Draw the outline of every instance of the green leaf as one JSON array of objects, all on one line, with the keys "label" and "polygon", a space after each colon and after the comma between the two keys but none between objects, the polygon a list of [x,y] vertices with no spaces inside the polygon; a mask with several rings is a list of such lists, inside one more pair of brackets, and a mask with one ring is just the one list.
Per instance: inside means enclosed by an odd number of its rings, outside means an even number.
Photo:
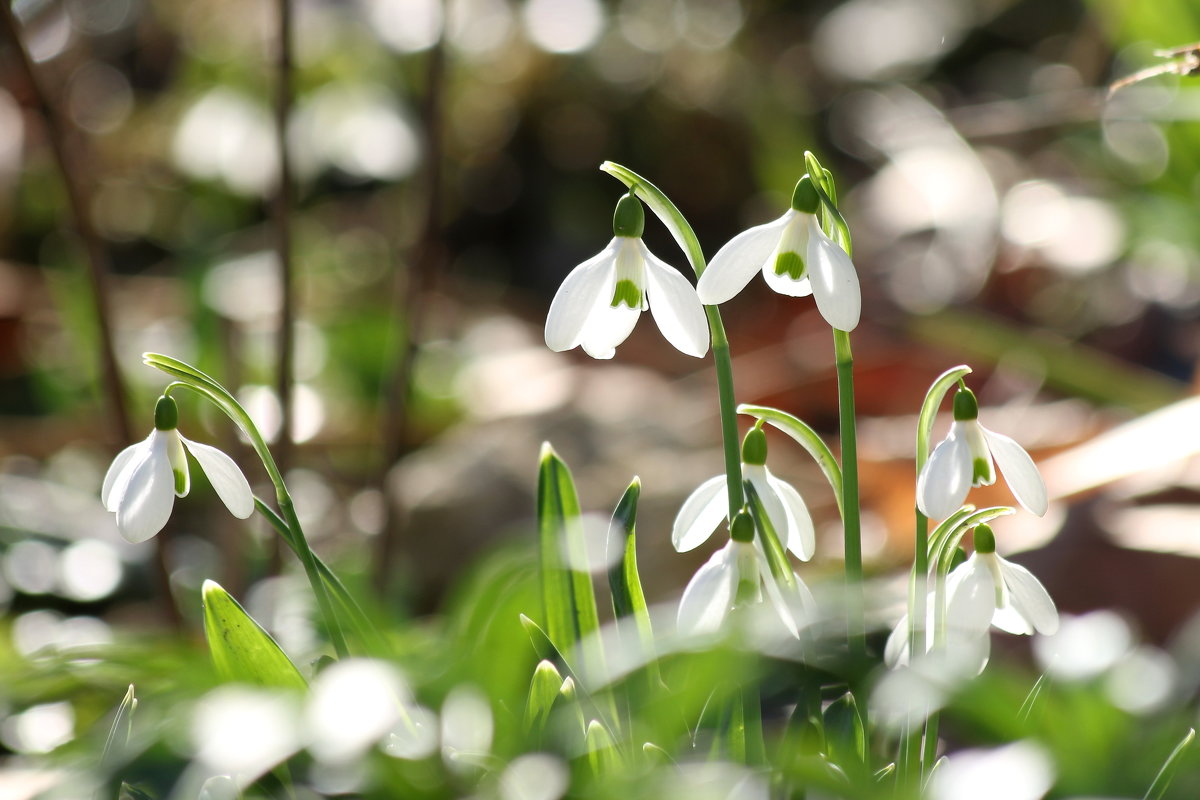
[{"label": "green leaf", "polygon": [[855,763],[866,764],[866,737],[863,722],[853,694],[847,692],[828,706],[822,713],[827,747],[830,760],[836,763],[843,764]]},{"label": "green leaf", "polygon": [[564,679],[551,661],[543,659],[535,667],[528,694],[524,719],[526,730],[540,733],[543,728],[560,693]]},{"label": "green leaf", "polygon": [[[555,647],[564,652],[599,629],[598,614],[591,577],[587,572],[572,568],[566,561],[566,554],[577,564],[586,564],[587,560],[581,512],[574,483],[569,469],[548,443],[544,443],[542,451],[538,488],[538,515],[543,597],[548,634]],[[599,650],[594,649],[588,654],[589,666],[601,667]]]},{"label": "green leaf", "polygon": [[786,412],[771,407],[742,404],[737,407],[738,413],[748,415],[763,421],[788,435],[803,447],[812,456],[824,473],[832,489],[840,510],[843,503],[843,488],[842,471],[829,447],[813,429],[800,419]]},{"label": "green leaf", "polygon": [[[628,626],[631,617],[637,633],[637,639],[644,655],[649,656],[653,654],[653,632],[646,602],[638,571],[636,549],[636,516],[641,487],[640,479],[635,477],[618,503],[611,520],[611,531],[624,533],[623,556],[619,559],[610,559],[613,564],[608,573],[614,613],[619,626]],[[614,535],[610,540],[610,547],[618,540]]]},{"label": "green leaf", "polygon": [[787,560],[783,546],[758,493],[751,481],[745,480],[744,487],[747,503],[766,556],[771,573],[775,580],[790,589],[795,589],[796,584],[795,576]]},{"label": "green leaf", "polygon": [[257,686],[303,690],[307,688],[307,683],[299,671],[270,635],[251,617],[233,597],[214,581],[206,580],[202,588],[205,632],[214,664],[223,680],[247,683]]},{"label": "green leaf", "polygon": [[118,800],[157,800],[155,796],[140,788],[126,782],[122,782],[119,789]]},{"label": "green leaf", "polygon": [[619,764],[619,759],[613,739],[607,728],[599,720],[593,719],[588,725],[585,737],[585,745],[589,763],[595,774],[599,776],[613,771]]},{"label": "green leaf", "polygon": [[1168,788],[1184,754],[1192,744],[1196,735],[1195,728],[1189,728],[1188,732],[1173,750],[1164,763],[1149,789],[1144,796],[1144,800],[1160,800]]},{"label": "green leaf", "polygon": [[132,719],[138,703],[136,698],[134,685],[130,684],[122,700],[117,707],[101,756],[102,767],[109,768],[123,760],[123,756],[128,746],[132,730]]}]

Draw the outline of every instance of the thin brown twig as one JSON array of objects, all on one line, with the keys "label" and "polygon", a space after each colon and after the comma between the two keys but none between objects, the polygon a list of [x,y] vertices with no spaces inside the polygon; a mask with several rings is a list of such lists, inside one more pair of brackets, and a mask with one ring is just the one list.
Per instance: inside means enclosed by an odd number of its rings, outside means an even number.
[{"label": "thin brown twig", "polygon": [[[0,25],[13,50],[18,68],[41,114],[48,139],[61,175],[76,233],[84,249],[92,295],[102,382],[110,420],[122,446],[134,440],[127,409],[126,396],[116,357],[109,307],[109,284],[110,262],[106,248],[96,229],[91,213],[89,189],[84,183],[83,159],[73,152],[71,145],[78,143],[68,119],[60,113],[54,99],[41,82],[23,39],[20,26],[8,1],[0,2]],[[164,538],[158,537],[154,545],[155,567],[159,592],[164,599],[164,611],[170,624],[177,628],[182,626],[182,617],[172,598]]]},{"label": "thin brown twig", "polygon": [[[425,147],[425,165],[423,205],[425,213],[423,225],[404,279],[397,286],[395,334],[392,341],[400,341],[400,348],[384,389],[381,430],[382,446],[379,482],[387,496],[386,477],[391,467],[403,454],[409,434],[414,362],[423,337],[426,307],[424,303],[445,256],[443,240],[443,183],[442,138],[445,60],[444,40],[439,40],[428,53],[425,87],[420,114]],[[381,592],[387,588],[392,563],[402,537],[406,509],[398,507],[396,498],[389,496],[383,529],[378,537],[374,580]]]}]

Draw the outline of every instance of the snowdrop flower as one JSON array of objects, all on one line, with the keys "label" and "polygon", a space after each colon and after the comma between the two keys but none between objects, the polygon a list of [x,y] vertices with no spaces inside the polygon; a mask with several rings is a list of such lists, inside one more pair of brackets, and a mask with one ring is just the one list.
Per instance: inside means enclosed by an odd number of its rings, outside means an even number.
[{"label": "snowdrop flower", "polygon": [[963,387],[956,393],[953,406],[954,419],[948,436],[936,446],[921,472],[917,487],[917,504],[922,513],[933,519],[945,519],[961,507],[971,487],[991,485],[996,481],[995,461],[1019,503],[1028,510],[1040,516],[1046,513],[1048,503],[1046,487],[1032,459],[1024,449],[1012,439],[987,429],[978,423],[978,404],[973,392]]},{"label": "snowdrop flower", "polygon": [[[988,629],[993,626],[1008,633],[1028,635],[1035,631],[1044,635],[1052,635],[1058,630],[1059,620],[1054,602],[1038,579],[1028,570],[1001,557],[995,551],[995,535],[988,525],[980,525],[974,529],[974,553],[946,577],[945,637],[949,646],[982,644],[981,656],[986,664]],[[910,655],[909,618],[906,614],[893,630],[885,646],[885,662],[890,666],[907,663]],[[934,596],[931,592],[926,605],[929,610],[928,631],[933,631]]]},{"label": "snowdrop flower", "polygon": [[106,510],[116,513],[116,521],[121,534],[132,543],[139,543],[152,537],[164,527],[170,515],[175,497],[186,496],[190,488],[190,480],[184,448],[191,453],[208,477],[214,489],[233,515],[242,519],[248,518],[254,510],[253,496],[247,480],[230,457],[216,448],[187,440],[176,431],[178,413],[175,401],[167,396],[161,396],[155,407],[155,428],[146,440],[123,449],[113,461],[103,481],[101,499]]},{"label": "snowdrop flower", "polygon": [[580,345],[592,358],[612,359],[616,347],[629,336],[642,311],[649,308],[664,337],[681,352],[700,358],[707,353],[709,342],[707,320],[695,290],[683,275],[650,253],[641,239],[645,221],[642,204],[631,191],[618,202],[614,215],[614,238],[602,252],[574,268],[562,283],[551,304],[545,328],[545,342],[553,351],[565,351]]},{"label": "snowdrop flower", "polygon": [[[742,446],[742,475],[752,483],[783,546],[801,560],[806,561],[812,557],[815,547],[814,527],[805,503],[795,488],[774,476],[765,465],[767,450],[766,436],[759,424],[747,433]],[[672,533],[672,543],[678,552],[690,551],[704,543],[728,513],[726,476],[722,474],[703,482],[683,504],[675,520]]]},{"label": "snowdrop flower", "polygon": [[[697,635],[717,632],[733,607],[762,602],[763,586],[770,603],[789,633],[798,638],[799,632],[796,615],[798,609],[805,615],[815,606],[815,599],[796,575],[794,589],[781,585],[771,572],[762,548],[754,542],[755,526],[749,514],[743,511],[736,516],[730,530],[732,539],[700,568],[689,582],[681,598],[677,619],[677,629],[683,635]],[[794,594],[796,609],[785,594]]]},{"label": "snowdrop flower", "polygon": [[722,304],[743,289],[757,271],[761,271],[768,285],[781,294],[798,297],[813,295],[820,312],[827,322],[837,330],[852,331],[860,319],[861,297],[857,274],[849,255],[822,231],[817,215],[820,199],[810,177],[806,174],[796,185],[789,210],[776,221],[751,228],[735,237],[719,250],[699,279],[697,290],[701,302],[707,305]]}]

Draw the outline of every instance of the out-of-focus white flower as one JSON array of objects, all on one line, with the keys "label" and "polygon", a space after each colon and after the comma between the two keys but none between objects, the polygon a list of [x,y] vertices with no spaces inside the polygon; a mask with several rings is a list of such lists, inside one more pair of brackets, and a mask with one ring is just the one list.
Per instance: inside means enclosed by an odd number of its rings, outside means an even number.
[{"label": "out-of-focus white flower", "polygon": [[799,181],[793,194],[791,208],[773,222],[750,228],[726,243],[713,258],[699,280],[697,290],[701,302],[710,306],[727,301],[743,289],[756,272],[761,272],[768,285],[778,293],[798,297],[813,295],[821,314],[832,327],[846,331],[853,330],[859,322],[861,307],[861,294],[856,271],[848,254],[822,231],[816,214],[820,199],[808,175]]},{"label": "out-of-focus white flower", "polygon": [[248,518],[254,510],[254,499],[248,481],[231,458],[216,448],[188,440],[176,431],[178,414],[175,401],[168,396],[159,397],[155,412],[155,428],[145,440],[122,450],[113,461],[103,481],[101,499],[106,510],[116,513],[116,521],[121,534],[132,543],[144,542],[159,532],[169,519],[175,497],[185,497],[191,487],[185,449],[197,460],[218,495],[234,516],[243,519]]},{"label": "out-of-focus white flower", "polygon": [[[742,447],[742,474],[753,485],[783,546],[804,562],[811,558],[815,548],[815,534],[811,517],[799,492],[789,484],[775,477],[766,466],[766,439],[761,427],[756,426],[747,434]],[[728,512],[726,475],[722,474],[703,482],[686,500],[677,515],[672,529],[672,543],[678,552],[690,551],[707,541],[720,521],[727,518]]]},{"label": "out-of-focus white flower", "polygon": [[[999,556],[995,551],[995,536],[988,525],[980,525],[975,530],[975,552],[946,577],[945,642],[950,648],[959,643],[983,642],[982,654],[986,663],[988,629],[992,626],[1009,633],[1028,635],[1035,632],[1050,636],[1058,629],[1059,619],[1055,604],[1039,580],[1026,569]],[[905,615],[891,633],[885,647],[885,662],[890,666],[907,663],[910,657],[910,617]],[[934,639],[934,596],[931,592],[927,601],[929,616],[926,638],[932,648]]]},{"label": "out-of-focus white flower", "polygon": [[930,780],[929,793],[932,800],[959,800],[970,797],[974,800],[1040,800],[1053,786],[1055,774],[1053,761],[1041,746],[1031,741],[1020,741],[1000,748],[988,750],[967,750],[951,754],[945,763],[935,770]]},{"label": "out-of-focus white flower", "polygon": [[917,504],[922,513],[933,519],[945,519],[961,507],[971,487],[991,485],[996,481],[995,461],[1019,503],[1028,510],[1040,516],[1046,513],[1048,503],[1046,487],[1032,459],[1024,449],[1011,438],[989,430],[978,423],[978,404],[973,392],[964,387],[959,389],[954,398],[954,421],[947,437],[935,447],[919,476],[917,490]]},{"label": "out-of-focus white flower", "polygon": [[644,225],[644,214],[640,201],[631,193],[621,198],[614,214],[614,238],[602,252],[574,268],[562,283],[551,304],[545,328],[546,345],[557,352],[580,346],[593,358],[612,359],[616,347],[628,337],[643,311],[649,308],[664,337],[681,352],[699,358],[707,353],[709,340],[707,320],[695,290],[683,275],[650,253],[641,238]]},{"label": "out-of-focus white flower", "polygon": [[762,601],[763,587],[770,603],[789,633],[799,638],[798,616],[805,619],[815,607],[815,600],[798,576],[794,576],[795,588],[788,587],[775,578],[760,546],[754,543],[754,524],[747,512],[740,512],[731,526],[731,540],[711,557],[696,573],[685,588],[678,611],[677,628],[684,635],[698,635],[716,632],[734,607]]}]

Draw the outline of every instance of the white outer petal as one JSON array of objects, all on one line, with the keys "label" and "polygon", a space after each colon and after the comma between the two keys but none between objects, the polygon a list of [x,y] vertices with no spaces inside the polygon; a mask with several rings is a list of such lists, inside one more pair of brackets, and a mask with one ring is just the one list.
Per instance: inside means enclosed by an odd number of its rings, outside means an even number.
[{"label": "white outer petal", "polygon": [[702,304],[715,305],[729,300],[744,288],[755,274],[764,268],[764,264],[774,251],[784,227],[795,212],[791,210],[773,222],[751,228],[737,235],[723,246],[711,260],[697,283],[697,294]]},{"label": "white outer petal", "polygon": [[789,535],[789,523],[786,507],[771,483],[771,476],[765,465],[742,464],[743,478],[750,481],[759,496],[768,517],[774,527],[781,546],[786,549],[788,545]]},{"label": "white outer petal", "polygon": [[1058,613],[1052,599],[1040,581],[1026,568],[997,556],[1000,566],[1000,571],[1009,593],[1009,604],[1042,635],[1052,635],[1057,631],[1059,624]]},{"label": "white outer petal", "polygon": [[696,548],[709,538],[721,520],[727,518],[726,485],[726,476],[722,474],[703,482],[685,501],[675,519],[672,532],[672,543],[677,552],[686,552]]},{"label": "white outer petal", "polygon": [[908,663],[910,659],[911,641],[909,626],[909,614],[905,613],[900,619],[889,635],[885,645],[884,656],[885,665],[892,669]]},{"label": "white outer petal", "polygon": [[646,264],[647,296],[651,312],[662,334],[675,348],[688,355],[701,358],[707,353],[709,345],[709,330],[705,314],[695,289],[682,274],[653,255],[639,239],[639,243]]},{"label": "white outer petal", "polygon": [[807,265],[815,301],[821,314],[832,327],[844,331],[851,331],[859,324],[861,309],[861,293],[855,268],[848,254],[822,232],[815,216],[811,218],[807,260]]},{"label": "white outer petal", "polygon": [[996,464],[1019,503],[1028,510],[1040,516],[1046,513],[1048,505],[1047,488],[1034,462],[1027,452],[1013,439],[980,426]]},{"label": "white outer petal", "polygon": [[811,559],[815,550],[815,531],[811,517],[801,495],[793,486],[771,474],[768,469],[767,476],[769,483],[786,508],[788,520],[787,538],[783,545],[803,562]]},{"label": "white outer petal", "polygon": [[991,571],[980,554],[974,553],[947,578],[947,590],[946,625],[949,633],[968,639],[976,638],[985,635],[991,623],[996,607],[996,585]]},{"label": "white outer petal", "polygon": [[587,354],[598,359],[611,359],[615,353],[615,348],[627,338],[635,326],[641,314],[640,309],[633,309],[623,304],[614,308],[607,302],[598,305],[588,317],[580,337],[579,343]]},{"label": "white outer petal", "polygon": [[944,520],[961,507],[971,486],[972,471],[970,450],[967,441],[961,434],[959,423],[954,422],[947,438],[936,446],[919,477],[917,488],[917,504],[922,513],[932,519]]},{"label": "white outer petal", "polygon": [[139,461],[144,449],[148,455],[153,433],[143,441],[126,447],[115,457],[104,478],[101,491],[101,502],[107,511],[115,512],[119,499],[123,494],[134,465]]},{"label": "white outer petal", "polygon": [[200,465],[218,495],[232,514],[239,519],[247,519],[254,512],[254,501],[251,488],[246,478],[231,457],[214,447],[189,440],[181,436],[182,442]]},{"label": "white outer petal", "polygon": [[168,455],[170,440],[162,431],[154,430],[149,440],[149,446],[142,457],[130,467],[129,477],[118,496],[116,489],[110,498],[116,505],[117,525],[124,538],[132,543],[143,542],[157,534],[165,525],[170,515],[175,498],[174,477]]},{"label": "white outer petal", "polygon": [[618,241],[615,237],[602,252],[575,267],[566,277],[560,286],[550,306],[545,327],[545,340],[548,347],[555,351],[565,351],[579,345],[585,325],[597,305],[598,298],[606,303],[610,302],[615,281],[615,263]]},{"label": "white outer petal", "polygon": [[684,635],[692,635],[716,632],[731,609],[737,577],[735,571],[733,544],[731,540],[726,546],[716,552],[696,573],[686,587],[680,602],[677,620],[677,630]]},{"label": "white outer petal", "polygon": [[[793,637],[799,638],[799,630],[795,616],[797,611],[785,596],[786,588],[778,583],[771,573],[765,557],[756,552],[756,557],[759,573],[759,578],[765,587],[768,599],[774,610],[785,627]],[[793,572],[796,582],[797,590],[795,598],[796,604],[802,606],[806,601],[800,592],[800,587],[811,598],[811,594],[797,576]]]}]

